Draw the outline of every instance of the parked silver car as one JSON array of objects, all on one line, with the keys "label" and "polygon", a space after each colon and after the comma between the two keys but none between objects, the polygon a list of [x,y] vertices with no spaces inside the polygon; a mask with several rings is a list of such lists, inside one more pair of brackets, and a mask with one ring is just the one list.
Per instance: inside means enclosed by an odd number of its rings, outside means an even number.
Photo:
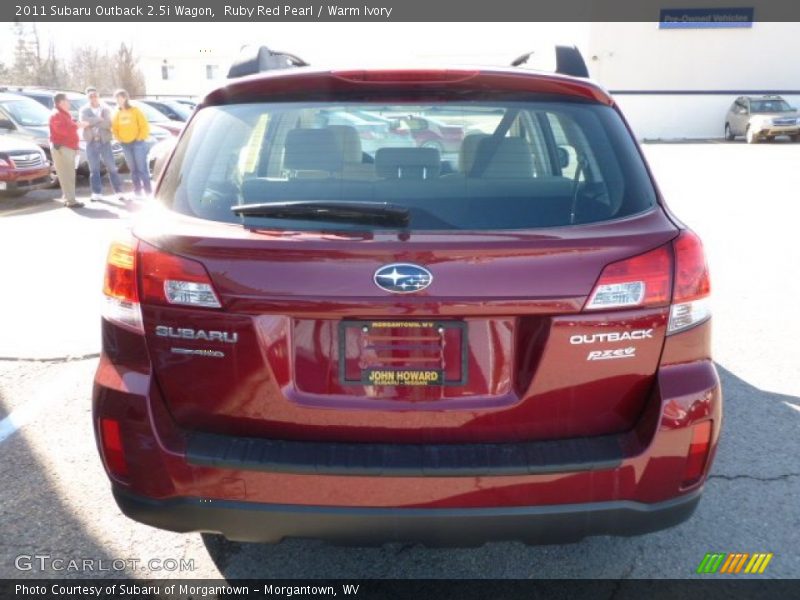
[{"label": "parked silver car", "polygon": [[744,136],[748,143],[756,143],[764,139],[772,141],[776,136],[787,135],[794,141],[800,141],[800,128],[797,109],[789,105],[781,96],[772,95],[768,96],[741,96],[737,98],[728,110],[725,121],[725,139],[732,142],[736,136]]}]

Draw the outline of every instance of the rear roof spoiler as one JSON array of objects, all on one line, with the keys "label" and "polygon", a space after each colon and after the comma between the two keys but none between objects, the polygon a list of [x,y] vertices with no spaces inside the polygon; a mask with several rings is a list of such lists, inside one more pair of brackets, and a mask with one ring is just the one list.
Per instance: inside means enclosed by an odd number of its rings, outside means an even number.
[{"label": "rear roof spoiler", "polygon": [[[580,52],[576,46],[563,46],[559,45],[555,47],[555,55],[556,61],[555,72],[561,74],[576,77],[589,78],[589,73],[586,64]],[[530,52],[517,57],[510,65],[516,67],[526,63],[535,52]]]},{"label": "rear roof spoiler", "polygon": [[241,49],[239,58],[233,62],[228,72],[227,78],[236,78],[267,71],[297,67],[309,66],[304,60],[295,55],[286,52],[274,51],[265,46],[255,47],[245,46]]},{"label": "rear roof spoiler", "polygon": [[[233,62],[228,72],[227,78],[231,79],[268,71],[298,67],[310,66],[306,61],[291,53],[272,50],[265,46],[245,46],[241,49],[239,58]],[[559,45],[554,47],[556,60],[555,73],[576,77],[589,78],[589,73],[586,64],[579,50],[574,46],[563,46]],[[530,59],[534,52],[529,52],[516,58],[510,65],[515,67],[523,65]]]}]

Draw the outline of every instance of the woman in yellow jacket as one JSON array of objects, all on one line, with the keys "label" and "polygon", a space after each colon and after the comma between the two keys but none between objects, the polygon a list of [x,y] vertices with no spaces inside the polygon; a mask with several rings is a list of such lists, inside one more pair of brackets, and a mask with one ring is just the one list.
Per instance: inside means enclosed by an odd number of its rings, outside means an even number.
[{"label": "woman in yellow jacket", "polygon": [[118,108],[112,119],[112,132],[116,140],[120,142],[124,153],[125,159],[130,171],[134,187],[134,192],[137,196],[153,194],[147,161],[148,145],[147,141],[150,134],[148,121],[140,109],[130,104],[129,95],[125,90],[119,89],[115,93]]}]

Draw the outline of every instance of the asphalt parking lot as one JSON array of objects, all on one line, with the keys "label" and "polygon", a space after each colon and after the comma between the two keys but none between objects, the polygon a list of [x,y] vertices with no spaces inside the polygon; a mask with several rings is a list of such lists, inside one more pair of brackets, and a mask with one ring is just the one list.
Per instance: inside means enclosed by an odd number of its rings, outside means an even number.
[{"label": "asphalt parking lot", "polygon": [[[800,144],[678,143],[645,145],[645,151],[671,209],[703,236],[713,276],[715,351],[725,394],[725,421],[719,451],[699,509],[688,522],[669,530],[635,538],[592,538],[573,545],[529,547],[514,543],[496,543],[473,549],[431,549],[407,545],[389,545],[379,548],[342,548],[315,541],[290,540],[276,546],[232,544],[195,535],[173,534],[139,525],[122,516],[113,501],[94,446],[90,417],[91,381],[99,348],[98,315],[106,244],[130,219],[130,208],[109,200],[74,212],[57,206],[54,191],[37,192],[22,200],[0,200],[0,358],[0,577],[110,577],[125,574],[139,577],[402,578],[689,578],[707,552],[774,552],[774,557],[763,577],[800,578],[800,363],[798,303],[800,296],[797,184],[793,175],[800,163]],[[55,569],[52,559],[94,559],[94,572]],[[126,562],[123,571],[96,569],[116,559]]]}]

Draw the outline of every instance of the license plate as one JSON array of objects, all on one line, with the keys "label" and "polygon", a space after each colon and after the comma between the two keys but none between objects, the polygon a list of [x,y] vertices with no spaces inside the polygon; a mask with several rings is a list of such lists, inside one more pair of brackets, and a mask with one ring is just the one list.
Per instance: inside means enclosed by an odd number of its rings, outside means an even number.
[{"label": "license plate", "polygon": [[468,347],[466,323],[459,321],[447,321],[405,320],[389,321],[345,320],[340,322],[338,331],[339,369],[340,382],[344,385],[383,386],[445,386],[466,385],[468,371],[467,351]]}]

